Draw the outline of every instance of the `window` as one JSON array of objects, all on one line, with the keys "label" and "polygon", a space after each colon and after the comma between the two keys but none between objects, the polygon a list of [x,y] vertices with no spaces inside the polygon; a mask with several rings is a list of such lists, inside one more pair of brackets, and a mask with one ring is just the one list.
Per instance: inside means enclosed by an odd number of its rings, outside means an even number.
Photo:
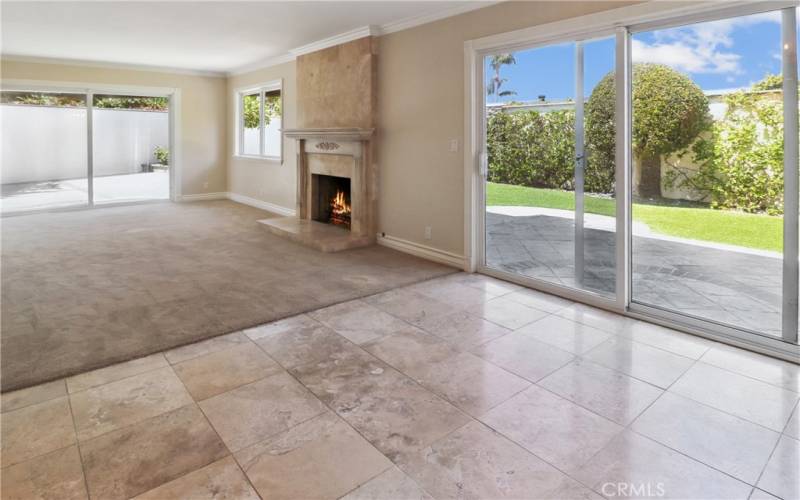
[{"label": "window", "polygon": [[266,84],[253,88],[239,90],[236,95],[238,113],[237,122],[238,145],[237,156],[268,158],[266,159],[282,159],[282,106],[281,81]]}]

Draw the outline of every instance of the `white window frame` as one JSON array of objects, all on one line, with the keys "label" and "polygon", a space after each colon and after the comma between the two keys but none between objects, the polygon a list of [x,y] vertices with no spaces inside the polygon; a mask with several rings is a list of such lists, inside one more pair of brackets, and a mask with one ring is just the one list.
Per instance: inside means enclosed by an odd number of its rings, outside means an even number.
[{"label": "white window frame", "polygon": [[[464,42],[465,112],[464,120],[465,244],[464,269],[469,272],[479,272],[636,318],[660,324],[700,336],[795,361],[800,358],[800,345],[743,331],[731,326],[693,318],[632,302],[631,293],[631,220],[629,191],[631,164],[629,147],[631,131],[630,74],[630,33],[652,29],[797,7],[798,1],[748,1],[731,2],[663,3],[654,1],[471,40]],[[616,36],[616,71],[624,77],[617,79],[617,147],[616,184],[618,189],[616,238],[617,288],[613,298],[499,271],[485,266],[484,183],[489,161],[485,149],[485,125],[484,56],[503,52],[511,52],[568,41],[575,42],[601,36]],[[784,308],[789,311],[795,310],[797,297],[786,297],[787,292],[797,291],[797,210],[795,205],[786,207],[784,262],[788,268],[784,273],[793,283],[784,284]],[[797,316],[790,313],[784,315],[783,338],[790,342],[796,342]],[[797,150],[797,141],[792,141],[785,151],[786,172],[797,170]],[[793,202],[797,202],[797,180],[787,173],[784,190],[795,193]],[[794,39],[785,30],[783,42],[793,49]],[[784,88],[797,86],[797,82],[785,77]],[[790,130],[784,136],[797,137],[796,130]],[[784,73],[795,74],[792,68],[784,68]],[[795,115],[788,120],[796,122],[796,106]],[[792,22],[789,32],[796,30]],[[796,92],[783,93],[796,96]]]},{"label": "white window frame", "polygon": [[[264,129],[263,116],[264,110],[265,94],[269,92],[280,91],[281,113],[280,117],[282,127],[284,116],[284,100],[283,83],[282,79],[280,79],[256,85],[239,88],[234,91],[235,127],[235,146],[234,157],[246,159],[263,160],[283,163],[283,131],[280,132],[280,151],[279,155],[266,155],[264,149]],[[244,132],[245,128],[243,124],[244,115],[243,110],[243,97],[255,94],[259,96],[259,154],[247,154],[243,153],[244,147]]]}]

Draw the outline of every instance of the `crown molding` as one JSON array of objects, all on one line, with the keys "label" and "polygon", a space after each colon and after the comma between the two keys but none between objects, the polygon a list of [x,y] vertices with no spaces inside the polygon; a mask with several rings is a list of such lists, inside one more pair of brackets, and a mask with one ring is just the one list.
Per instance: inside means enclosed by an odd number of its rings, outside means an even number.
[{"label": "crown molding", "polygon": [[290,50],[289,52],[295,57],[338,45],[369,36],[379,36],[381,32],[380,28],[375,26],[370,25],[357,28],[353,30],[316,41]]},{"label": "crown molding", "polygon": [[294,54],[288,53],[282,55],[265,59],[245,65],[239,67],[226,73],[227,77],[239,75],[267,68],[294,61],[296,58]]},{"label": "crown molding", "polygon": [[192,69],[135,64],[119,63],[112,62],[72,59],[67,59],[40,57],[10,54],[4,53],[0,55],[0,60],[5,61],[42,64],[65,65],[88,67],[141,71],[211,77],[217,77],[222,78],[226,76],[226,72],[221,71],[196,70]]},{"label": "crown molding", "polygon": [[383,35],[405,30],[440,20],[494,5],[502,2],[502,0],[492,0],[490,1],[471,1],[464,5],[457,6],[437,12],[412,17],[387,23],[380,26],[380,34]]}]

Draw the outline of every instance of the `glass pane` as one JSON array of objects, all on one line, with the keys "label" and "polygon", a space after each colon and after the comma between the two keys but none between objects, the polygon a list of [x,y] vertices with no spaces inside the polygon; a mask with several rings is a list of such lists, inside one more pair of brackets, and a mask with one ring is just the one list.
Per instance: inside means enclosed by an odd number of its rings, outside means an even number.
[{"label": "glass pane", "polygon": [[632,296],[634,301],[772,336],[780,336],[782,295],[783,179],[783,129],[781,75],[781,30],[779,13],[773,12],[635,34],[632,41],[633,67],[633,199]]},{"label": "glass pane", "polygon": [[260,93],[246,95],[242,97],[242,110],[243,128],[241,150],[241,154],[252,155],[260,155],[259,134],[259,123]]},{"label": "glass pane", "polygon": [[280,157],[281,153],[281,135],[282,107],[280,90],[275,91],[270,91],[265,93],[264,111],[264,134],[263,138],[264,144],[264,156]]},{"label": "glass pane", "polygon": [[[584,59],[583,72],[576,71],[577,44],[569,43],[486,57],[485,64],[487,99],[486,107],[488,172],[486,191],[486,267],[613,296],[615,277],[615,202],[613,197],[614,171],[614,40],[583,42]],[[582,75],[583,93],[580,97],[583,110],[585,133],[576,140],[576,113],[580,111],[576,101],[576,79]],[[576,162],[576,145],[585,144],[585,158]]]},{"label": "glass pane", "polygon": [[4,92],[0,93],[0,110],[2,121],[2,213],[10,213],[31,210],[84,205],[88,204],[87,161],[87,116],[85,96],[80,94],[28,92]]},{"label": "glass pane", "polygon": [[93,158],[94,202],[98,204],[113,202],[139,201],[169,198],[169,99],[165,97],[154,97],[115,95],[95,95],[93,105]]}]

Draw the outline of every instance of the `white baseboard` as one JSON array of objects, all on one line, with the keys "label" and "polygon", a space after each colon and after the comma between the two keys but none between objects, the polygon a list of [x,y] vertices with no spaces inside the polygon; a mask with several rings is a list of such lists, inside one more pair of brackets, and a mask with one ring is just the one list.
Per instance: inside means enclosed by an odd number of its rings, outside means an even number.
[{"label": "white baseboard", "polygon": [[181,195],[179,200],[188,202],[192,201],[213,200],[228,199],[228,192],[214,192],[212,193],[205,193],[195,194]]},{"label": "white baseboard", "polygon": [[246,196],[240,194],[229,192],[226,197],[233,201],[251,206],[274,213],[285,216],[296,216],[296,210]]},{"label": "white baseboard", "polygon": [[463,256],[406,240],[390,236],[384,236],[379,233],[376,240],[378,244],[406,253],[425,259],[452,266],[464,270],[466,264],[464,256]]}]

